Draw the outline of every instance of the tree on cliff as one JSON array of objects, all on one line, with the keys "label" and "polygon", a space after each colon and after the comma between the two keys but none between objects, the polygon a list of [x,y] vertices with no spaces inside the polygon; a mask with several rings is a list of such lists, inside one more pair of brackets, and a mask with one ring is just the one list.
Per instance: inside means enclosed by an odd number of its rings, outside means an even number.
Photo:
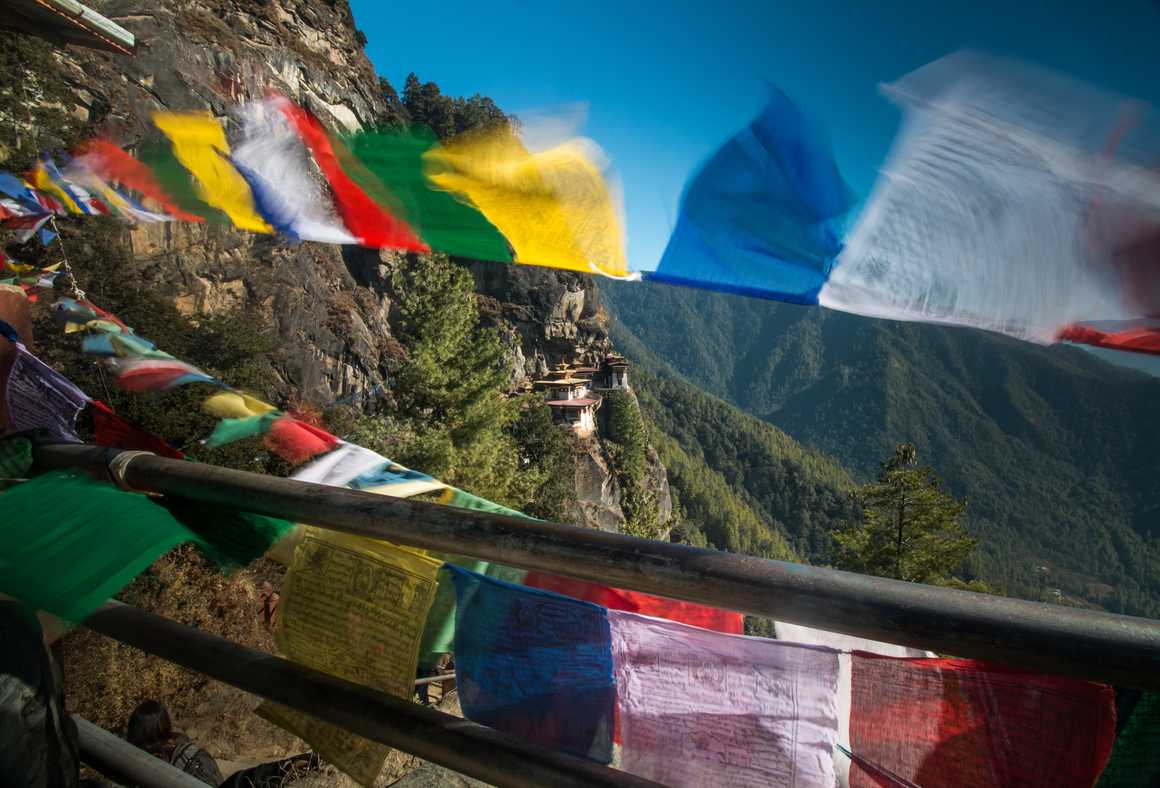
[{"label": "tree on cliff", "polygon": [[[472,276],[464,268],[441,255],[420,256],[396,272],[394,283],[401,320],[397,334],[407,353],[394,371],[394,409],[371,419],[360,419],[350,436],[353,440],[475,494],[538,516],[560,517],[566,496],[552,482],[563,470],[559,463],[572,461],[559,430],[542,430],[547,408],[543,402],[507,397],[506,350],[495,329],[481,329]],[[545,413],[526,413],[538,407]]]},{"label": "tree on cliff", "polygon": [[476,94],[468,98],[453,98],[442,93],[438,85],[433,82],[422,83],[415,73],[410,73],[405,81],[402,102],[402,106],[411,122],[425,124],[442,140],[473,129],[484,129],[508,123],[509,119],[491,98]]},{"label": "tree on cliff", "polygon": [[648,438],[638,403],[632,395],[623,391],[614,391],[606,397],[605,406],[609,408],[609,445],[613,462],[622,491],[622,506],[626,517],[625,532],[633,535],[651,538],[658,537],[663,524],[658,522],[659,515],[655,493],[647,488],[645,481],[647,466],[647,448]]},{"label": "tree on cliff", "polygon": [[957,500],[942,491],[940,479],[931,467],[918,465],[916,450],[912,444],[903,443],[898,446],[893,456],[883,463],[878,479],[861,487],[854,495],[863,509],[861,525],[833,534],[839,550],[838,563],[840,568],[913,582],[947,584],[974,549],[976,541],[968,536],[960,520],[966,506],[966,500]]}]

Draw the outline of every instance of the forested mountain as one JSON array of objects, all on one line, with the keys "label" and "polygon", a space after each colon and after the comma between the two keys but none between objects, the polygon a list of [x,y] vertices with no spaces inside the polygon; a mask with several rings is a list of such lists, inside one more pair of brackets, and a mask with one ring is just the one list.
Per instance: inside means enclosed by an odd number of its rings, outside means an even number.
[{"label": "forested mountain", "polygon": [[720,549],[774,558],[827,563],[832,553],[831,530],[857,519],[857,508],[849,495],[855,484],[849,473],[829,457],[802,447],[783,432],[698,389],[644,347],[623,325],[613,321],[610,330],[616,345],[634,361],[630,378],[650,430],[650,442],[656,447],[667,470],[679,511],[680,526],[695,543],[701,535],[709,544]]},{"label": "forested mountain", "polygon": [[650,350],[699,386],[788,433],[801,444],[833,455],[864,482],[900,441],[914,442],[956,495],[968,497],[967,523],[980,544],[972,569],[1001,591],[1039,598],[1045,585],[1118,611],[1160,616],[1160,411],[1160,381],[1108,363],[1077,348],[1037,346],[978,331],[870,320],[828,311],[656,285],[615,283],[602,286],[610,311]]}]

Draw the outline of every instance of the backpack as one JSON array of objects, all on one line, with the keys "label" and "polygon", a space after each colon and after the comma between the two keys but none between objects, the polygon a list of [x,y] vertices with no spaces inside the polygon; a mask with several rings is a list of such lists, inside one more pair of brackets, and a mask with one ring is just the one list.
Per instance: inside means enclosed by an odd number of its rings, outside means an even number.
[{"label": "backpack", "polygon": [[217,787],[224,781],[223,777],[214,759],[189,738],[183,736],[179,739],[170,756],[169,761],[175,767],[209,785]]}]

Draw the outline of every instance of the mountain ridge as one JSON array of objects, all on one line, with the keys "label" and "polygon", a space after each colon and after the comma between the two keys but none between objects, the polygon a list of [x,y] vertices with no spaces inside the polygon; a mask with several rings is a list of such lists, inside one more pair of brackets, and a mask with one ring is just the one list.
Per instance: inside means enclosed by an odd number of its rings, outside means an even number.
[{"label": "mountain ridge", "polygon": [[1103,361],[1075,347],[1042,347],[975,330],[871,320],[829,311],[650,284],[611,283],[602,287],[611,312],[648,348],[697,385],[782,430],[799,443],[835,457],[861,481],[869,479],[897,442],[915,442],[921,459],[935,467],[953,494],[968,497],[967,523],[981,544],[970,569],[1010,594],[1039,598],[1044,583],[1120,612],[1160,615],[1160,462],[1152,451],[1160,435],[1160,421],[1153,406],[1160,395],[1160,380]]}]

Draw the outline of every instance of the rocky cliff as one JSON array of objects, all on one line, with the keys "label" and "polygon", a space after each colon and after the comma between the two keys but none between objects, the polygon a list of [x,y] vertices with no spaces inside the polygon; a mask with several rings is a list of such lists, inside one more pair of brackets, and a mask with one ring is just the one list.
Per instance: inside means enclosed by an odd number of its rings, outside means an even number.
[{"label": "rocky cliff", "polygon": [[[346,0],[270,0],[244,3],[237,0],[108,0],[93,7],[137,35],[140,53],[131,58],[72,48],[55,50],[47,72],[28,76],[33,80],[65,87],[65,111],[89,133],[103,133],[130,147],[149,136],[149,113],[160,110],[208,110],[229,124],[231,107],[275,90],[309,108],[334,129],[352,131],[384,121],[390,110]],[[392,329],[392,270],[406,263],[405,257],[363,249],[306,243],[294,245],[277,238],[239,232],[228,226],[175,223],[136,227],[129,235],[136,273],[143,285],[171,295],[178,309],[192,317],[246,308],[257,309],[274,328],[280,350],[275,372],[284,399],[322,404],[364,399],[372,392],[389,391],[388,368],[403,349]],[[508,341],[513,391],[561,361],[596,364],[612,348],[594,288],[580,275],[560,271],[472,263],[485,323],[498,326]],[[624,522],[619,486],[600,439],[576,441],[576,523],[618,531]],[[663,514],[671,509],[663,465],[653,462],[648,481]]]}]

